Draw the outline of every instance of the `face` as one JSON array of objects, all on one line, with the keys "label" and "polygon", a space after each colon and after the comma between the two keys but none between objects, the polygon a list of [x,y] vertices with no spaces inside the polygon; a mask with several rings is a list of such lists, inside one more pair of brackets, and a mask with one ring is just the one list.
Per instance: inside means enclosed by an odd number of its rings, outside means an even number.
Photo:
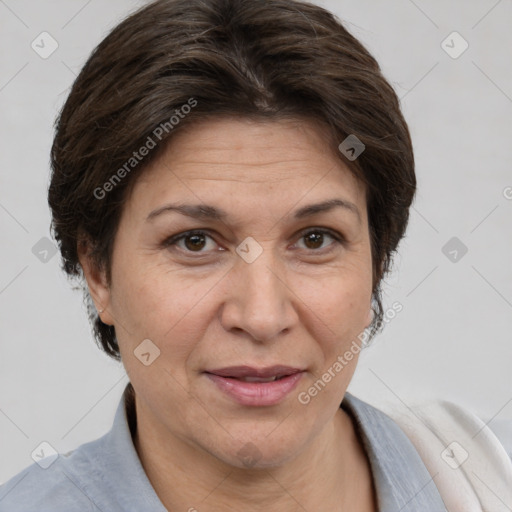
[{"label": "face", "polygon": [[[113,249],[111,284],[107,287],[103,275],[86,271],[90,291],[99,308],[106,308],[101,320],[115,326],[122,359],[137,395],[137,418],[164,438],[181,443],[233,466],[243,467],[245,454],[261,467],[278,465],[304,452],[333,422],[358,360],[354,342],[371,320],[372,263],[364,188],[329,148],[321,128],[304,121],[255,122],[224,119],[194,125],[176,135],[164,154],[138,179],[123,210]],[[335,364],[350,349],[355,356],[340,367]],[[323,384],[312,387],[324,375]]]}]

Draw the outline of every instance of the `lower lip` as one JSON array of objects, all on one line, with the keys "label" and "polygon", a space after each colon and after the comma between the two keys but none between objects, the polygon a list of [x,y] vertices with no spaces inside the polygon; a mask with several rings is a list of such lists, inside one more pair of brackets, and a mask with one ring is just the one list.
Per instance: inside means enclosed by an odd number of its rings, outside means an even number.
[{"label": "lower lip", "polygon": [[219,389],[242,405],[251,406],[268,406],[275,405],[282,401],[297,385],[302,376],[303,372],[299,372],[275,381],[265,382],[247,382],[240,380],[220,376],[208,373],[206,375],[216,384]]}]

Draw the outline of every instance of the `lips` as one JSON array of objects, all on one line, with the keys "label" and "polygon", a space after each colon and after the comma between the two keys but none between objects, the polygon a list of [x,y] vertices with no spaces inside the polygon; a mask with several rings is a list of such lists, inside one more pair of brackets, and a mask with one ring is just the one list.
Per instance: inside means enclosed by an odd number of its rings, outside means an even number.
[{"label": "lips", "polygon": [[273,366],[259,369],[247,366],[235,366],[212,370],[205,372],[218,376],[242,380],[249,382],[261,382],[274,380],[301,372],[301,369],[280,365]]},{"label": "lips", "polygon": [[304,371],[298,368],[280,365],[263,368],[257,368],[246,366],[236,366],[210,370],[205,373],[209,380],[215,384],[215,389],[242,405],[251,406],[266,406],[275,405],[282,401],[297,385]]}]

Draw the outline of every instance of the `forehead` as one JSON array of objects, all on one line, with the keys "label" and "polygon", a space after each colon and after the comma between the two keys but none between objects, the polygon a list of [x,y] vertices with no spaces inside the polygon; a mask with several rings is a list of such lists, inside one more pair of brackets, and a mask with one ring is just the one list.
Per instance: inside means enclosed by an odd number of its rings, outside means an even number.
[{"label": "forehead", "polygon": [[196,195],[195,202],[202,200],[209,203],[212,197],[225,202],[234,194],[256,198],[260,201],[273,201],[279,197],[287,202],[299,203],[302,197],[328,199],[338,192],[361,206],[365,205],[364,187],[338,155],[334,153],[328,131],[320,125],[311,121],[295,119],[264,121],[228,118],[197,122],[176,133],[160,156],[147,168],[134,186],[132,198],[146,208],[168,199]]},{"label": "forehead", "polygon": [[163,155],[164,159],[170,155],[181,162],[205,159],[235,165],[260,167],[260,172],[264,171],[265,166],[277,166],[281,163],[290,162],[315,162],[316,166],[335,162],[336,158],[329,143],[330,136],[326,128],[313,121],[294,119],[287,119],[267,121],[233,118],[211,119],[188,125],[172,139]]}]

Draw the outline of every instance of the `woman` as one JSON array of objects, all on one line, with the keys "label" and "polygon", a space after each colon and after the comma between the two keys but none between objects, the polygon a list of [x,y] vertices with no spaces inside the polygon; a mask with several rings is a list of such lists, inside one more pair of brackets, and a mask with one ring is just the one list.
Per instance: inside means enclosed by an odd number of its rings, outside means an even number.
[{"label": "woman", "polygon": [[476,441],[463,436],[481,426],[475,418],[448,404],[395,419],[346,393],[363,343],[378,332],[384,315],[379,288],[406,227],[416,184],[411,140],[394,91],[381,74],[377,63],[331,14],[315,5],[289,0],[158,0],[129,17],[111,32],[90,57],[76,81],[59,118],[52,151],[52,175],[49,196],[54,231],[68,275],[86,279],[87,291],[97,311],[93,316],[95,336],[107,354],[122,361],[130,379],[109,434],[70,453],[31,466],[1,487],[0,511],[120,511],[317,510],[386,511],[505,510],[510,508],[511,466],[503,447],[484,424]]}]

